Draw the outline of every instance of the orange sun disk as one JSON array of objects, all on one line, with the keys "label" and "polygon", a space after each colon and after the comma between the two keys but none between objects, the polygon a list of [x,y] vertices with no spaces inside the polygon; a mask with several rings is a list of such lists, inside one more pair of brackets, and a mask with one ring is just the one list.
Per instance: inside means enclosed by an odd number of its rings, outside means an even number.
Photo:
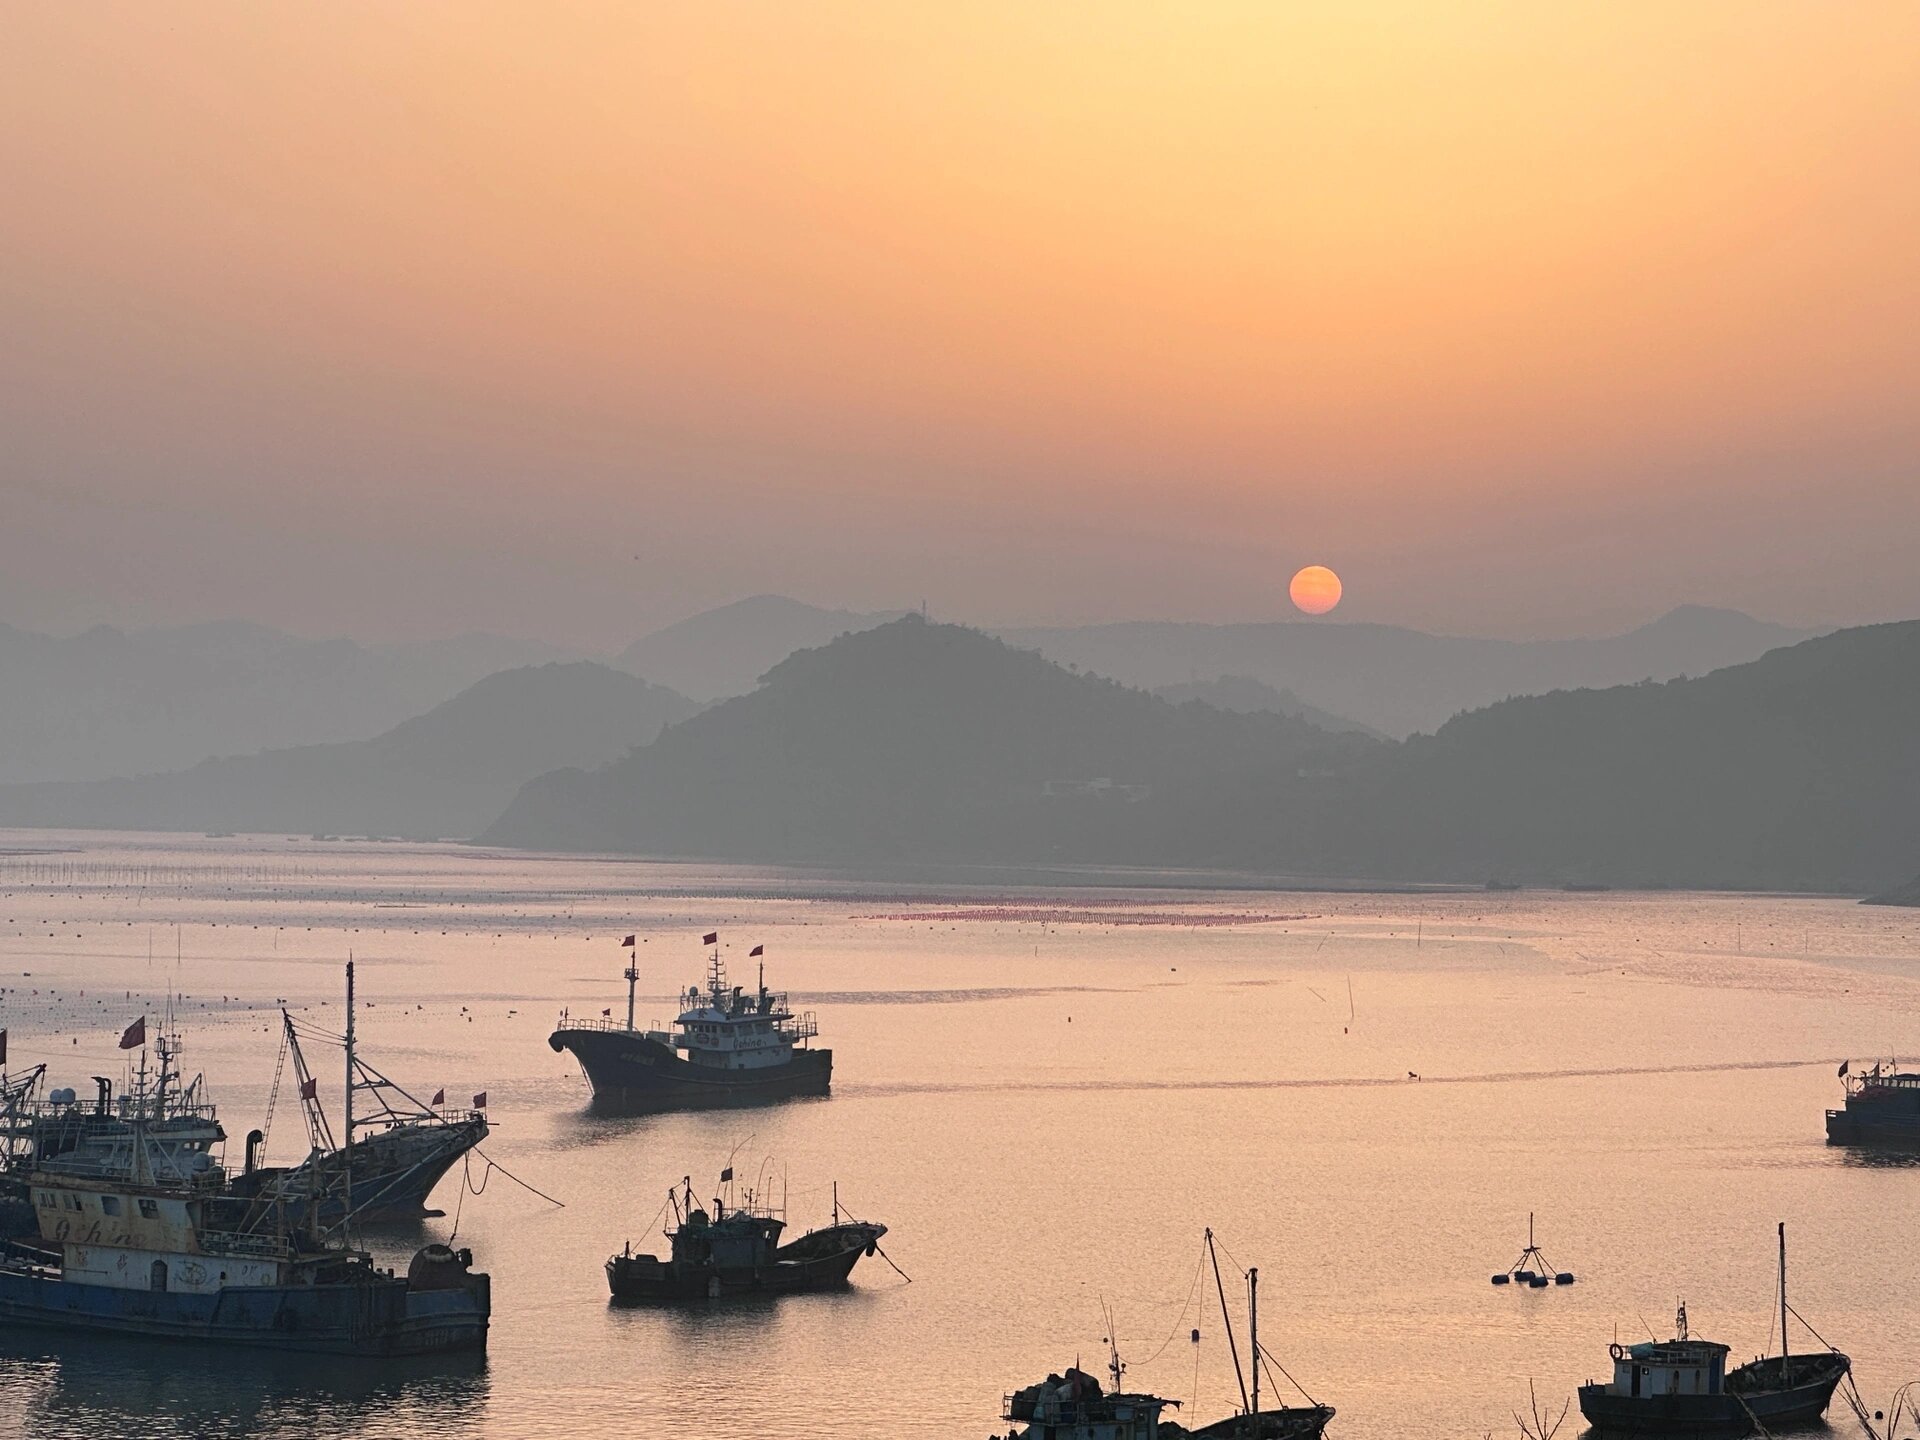
[{"label": "orange sun disk", "polygon": [[1341,599],[1343,591],[1342,583],[1336,573],[1325,566],[1312,565],[1300,569],[1292,578],[1289,588],[1290,598],[1298,609],[1309,615],[1322,615],[1334,609]]}]

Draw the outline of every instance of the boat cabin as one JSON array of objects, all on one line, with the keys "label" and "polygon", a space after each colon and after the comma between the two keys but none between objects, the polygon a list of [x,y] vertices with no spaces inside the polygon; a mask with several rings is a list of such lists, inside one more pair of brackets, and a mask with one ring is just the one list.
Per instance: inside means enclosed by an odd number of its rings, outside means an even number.
[{"label": "boat cabin", "polygon": [[1715,1342],[1687,1339],[1612,1346],[1610,1352],[1615,1363],[1614,1376],[1607,1393],[1628,1398],[1651,1398],[1670,1395],[1719,1395],[1725,1393],[1725,1366],[1730,1347]]},{"label": "boat cabin", "polygon": [[1148,1394],[1105,1393],[1097,1379],[1071,1366],[1064,1375],[1050,1374],[1044,1381],[1004,1397],[1003,1419],[1027,1425],[1027,1429],[1009,1431],[1008,1440],[1159,1440],[1161,1411],[1172,1402]]}]

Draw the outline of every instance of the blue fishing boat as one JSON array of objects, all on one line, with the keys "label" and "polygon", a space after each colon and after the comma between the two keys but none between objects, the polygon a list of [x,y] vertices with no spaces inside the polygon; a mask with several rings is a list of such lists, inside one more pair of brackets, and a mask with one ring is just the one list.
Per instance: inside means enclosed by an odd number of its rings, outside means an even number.
[{"label": "blue fishing boat", "polygon": [[[296,1221],[284,1199],[236,1193],[207,1139],[184,1136],[166,1123],[177,1073],[178,1045],[163,1035],[158,1045],[159,1073],[150,1082],[144,1047],[135,1085],[109,1127],[102,1127],[35,1165],[26,1180],[37,1229],[33,1238],[9,1241],[0,1255],[0,1324],[63,1331],[365,1356],[412,1355],[483,1349],[490,1320],[490,1279],[473,1271],[471,1253],[430,1244],[414,1255],[405,1276],[379,1267],[346,1239],[345,1226],[325,1232],[312,1206]],[[349,1018],[353,970],[348,967]]]}]

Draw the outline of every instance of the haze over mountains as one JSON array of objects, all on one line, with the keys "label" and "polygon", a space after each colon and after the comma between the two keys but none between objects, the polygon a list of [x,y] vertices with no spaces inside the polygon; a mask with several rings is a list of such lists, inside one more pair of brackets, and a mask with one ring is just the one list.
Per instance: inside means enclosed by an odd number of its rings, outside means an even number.
[{"label": "haze over mountains", "polygon": [[484,839],[506,845],[766,859],[1034,861],[1240,868],[1268,874],[1384,880],[1879,890],[1906,881],[1920,861],[1920,621],[1837,632],[1701,678],[1518,698],[1467,715],[1405,745],[1327,733],[1291,717],[1180,705],[1059,667],[976,632],[907,618],[788,658],[754,694],[721,703],[610,768],[559,772],[531,782]]},{"label": "haze over mountains", "polygon": [[1514,641],[1433,635],[1394,626],[1306,621],[1213,625],[1148,622],[1077,627],[1005,629],[996,632],[1013,644],[1038,650],[1052,659],[1145,689],[1228,675],[1243,675],[1292,692],[1300,699],[1397,738],[1435,729],[1455,714],[1513,696],[1697,675],[1752,659],[1816,633],[1772,624],[1734,611],[1688,606],[1619,636],[1544,641]]},{"label": "haze over mountains", "polygon": [[368,648],[346,639],[310,640],[238,621],[129,632],[100,626],[70,637],[37,635],[0,624],[0,782],[101,778],[177,769],[214,756],[251,753],[267,748],[371,737],[427,710],[492,672],[571,656],[558,647],[479,634],[414,645]]},{"label": "haze over mountains", "polygon": [[423,714],[369,740],[297,747],[205,761],[184,771],[125,779],[0,786],[0,825],[341,833],[438,837],[469,837],[497,816],[525,781],[559,767],[604,764],[655,738],[663,727],[694,715],[700,707],[675,692],[597,664],[572,661],[493,673]]}]

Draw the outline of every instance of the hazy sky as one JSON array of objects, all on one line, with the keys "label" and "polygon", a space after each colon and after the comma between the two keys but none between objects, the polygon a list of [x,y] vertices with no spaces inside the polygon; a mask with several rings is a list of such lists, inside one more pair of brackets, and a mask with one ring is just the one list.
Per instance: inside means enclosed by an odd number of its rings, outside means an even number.
[{"label": "hazy sky", "polygon": [[915,604],[974,621],[1279,617],[1293,568],[1323,561],[1346,580],[1341,616],[1488,634],[1552,634],[1629,622],[1690,599],[1811,623],[1920,614],[1920,5],[1728,3],[908,3],[101,3],[10,6],[0,54],[0,620],[41,629],[243,616],[310,633],[413,638],[478,627],[604,646],[713,603],[766,589],[859,608]]}]

